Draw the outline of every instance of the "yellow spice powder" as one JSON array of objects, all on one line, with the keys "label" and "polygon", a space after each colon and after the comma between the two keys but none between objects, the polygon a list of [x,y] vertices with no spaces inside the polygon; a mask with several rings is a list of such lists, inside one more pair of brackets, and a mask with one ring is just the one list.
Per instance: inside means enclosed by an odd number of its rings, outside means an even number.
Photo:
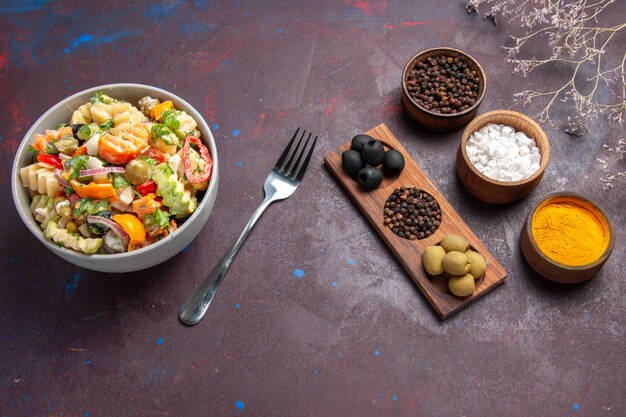
[{"label": "yellow spice powder", "polygon": [[532,219],[532,234],[535,241],[544,255],[559,263],[570,266],[582,266],[596,261],[603,253],[607,247],[610,239],[608,226],[601,213],[588,203],[577,199],[558,198],[548,201],[538,208]]}]

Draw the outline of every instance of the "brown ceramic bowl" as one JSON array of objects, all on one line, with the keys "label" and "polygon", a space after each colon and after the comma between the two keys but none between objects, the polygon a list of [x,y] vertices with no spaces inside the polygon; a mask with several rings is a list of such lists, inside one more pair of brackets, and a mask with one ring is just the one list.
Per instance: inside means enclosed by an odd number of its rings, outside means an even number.
[{"label": "brown ceramic bowl", "polygon": [[[487,83],[485,72],[477,61],[465,52],[453,48],[443,47],[425,50],[419,53],[412,58],[407,64],[404,69],[402,77],[402,101],[404,109],[412,118],[425,127],[431,130],[441,132],[445,132],[457,130],[470,121],[476,114],[485,94]],[[479,91],[479,96],[475,104],[462,112],[451,114],[447,114],[437,113],[426,109],[418,104],[409,94],[407,86],[407,80],[409,72],[414,68],[416,63],[423,60],[432,57],[442,55],[449,57],[462,57],[468,64],[472,70],[476,71],[479,75],[481,83]]]},{"label": "brown ceramic bowl", "polygon": [[[521,232],[521,239],[520,244],[523,255],[530,266],[539,274],[553,281],[570,284],[577,283],[590,279],[599,272],[610,256],[614,248],[615,240],[615,233],[613,227],[605,213],[596,203],[587,198],[572,192],[560,192],[547,195],[535,203],[530,210]],[[544,204],[562,198],[571,198],[579,200],[581,205],[591,207],[601,214],[602,218],[599,219],[610,236],[609,242],[604,252],[595,262],[581,266],[568,266],[555,261],[545,255],[538,246],[532,234],[532,222],[536,211]]]},{"label": "brown ceramic bowl", "polygon": [[[457,170],[460,180],[470,193],[481,200],[495,204],[504,204],[514,202],[528,195],[540,182],[550,157],[550,147],[548,139],[542,128],[530,118],[520,113],[506,110],[496,110],[481,115],[472,121],[464,130],[457,155]],[[500,181],[492,179],[481,173],[470,160],[466,150],[466,143],[471,135],[489,123],[509,125],[517,131],[522,131],[530,138],[534,139],[540,151],[541,156],[540,167],[534,174],[527,178],[517,181]]]}]

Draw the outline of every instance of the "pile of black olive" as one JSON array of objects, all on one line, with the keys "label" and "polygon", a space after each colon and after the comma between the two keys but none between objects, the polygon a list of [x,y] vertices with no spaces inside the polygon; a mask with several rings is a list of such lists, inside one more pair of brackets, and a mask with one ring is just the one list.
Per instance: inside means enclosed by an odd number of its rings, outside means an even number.
[{"label": "pile of black olive", "polygon": [[[359,134],[352,139],[351,145],[351,149],[342,153],[342,165],[347,174],[354,178],[361,187],[366,190],[372,190],[379,186],[382,182],[384,175],[391,177],[397,177],[404,168],[405,164],[404,158],[400,152],[392,149],[385,151],[383,144],[369,135]],[[381,164],[383,164],[382,171],[378,168]]]}]

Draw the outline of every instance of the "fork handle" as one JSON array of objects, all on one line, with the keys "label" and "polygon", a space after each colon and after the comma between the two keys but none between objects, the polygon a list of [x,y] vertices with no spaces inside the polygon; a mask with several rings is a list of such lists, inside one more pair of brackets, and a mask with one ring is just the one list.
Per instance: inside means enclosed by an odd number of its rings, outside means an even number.
[{"label": "fork handle", "polygon": [[273,201],[271,198],[266,197],[260,205],[254,212],[239,237],[209,274],[203,283],[198,288],[192,296],[180,307],[179,313],[179,317],[182,322],[188,325],[195,325],[202,319],[211,303],[230,265],[256,222],[260,217],[264,211]]}]

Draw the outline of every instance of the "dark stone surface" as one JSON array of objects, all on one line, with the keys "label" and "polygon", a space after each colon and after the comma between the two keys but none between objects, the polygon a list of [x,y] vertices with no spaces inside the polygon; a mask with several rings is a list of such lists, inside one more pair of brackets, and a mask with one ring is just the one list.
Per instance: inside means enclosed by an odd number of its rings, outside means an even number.
[{"label": "dark stone surface", "polygon": [[[496,207],[476,201],[461,188],[453,166],[460,133],[432,134],[412,124],[400,108],[400,81],[402,66],[419,50],[445,44],[468,51],[483,64],[491,83],[480,112],[510,107],[513,93],[545,82],[544,78],[514,76],[501,48],[512,28],[503,21],[497,26],[465,13],[462,1],[228,2],[60,2],[8,0],[0,5],[0,202],[3,236],[0,246],[0,416],[192,416],[243,415],[266,416],[613,416],[624,415],[624,258],[624,184],[606,193],[599,179],[604,175],[596,159],[605,155],[601,143],[616,143],[624,128],[598,120],[590,123],[588,136],[578,139],[546,127],[554,152],[543,181],[531,195],[514,205]],[[10,170],[15,148],[35,119],[61,99],[86,87],[113,82],[138,82],[160,86],[189,100],[214,128],[221,165],[220,189],[215,209],[205,228],[189,249],[169,262],[146,271],[121,276],[93,273],[62,261],[39,244],[20,221],[10,197]],[[357,133],[385,122],[510,274],[506,283],[445,322],[438,319],[424,298],[321,165],[322,155]],[[545,193],[574,189],[600,202],[618,230],[614,254],[599,275],[583,285],[563,286],[547,282],[529,270],[519,251],[518,236],[529,206]],[[259,222],[230,271],[206,318],[197,327],[185,328],[177,319],[177,309],[235,238],[262,197],[262,181],[295,126],[305,126],[321,136],[321,143],[305,181],[293,198],[271,207]],[[537,106],[522,110],[530,115],[540,110]]]}]

